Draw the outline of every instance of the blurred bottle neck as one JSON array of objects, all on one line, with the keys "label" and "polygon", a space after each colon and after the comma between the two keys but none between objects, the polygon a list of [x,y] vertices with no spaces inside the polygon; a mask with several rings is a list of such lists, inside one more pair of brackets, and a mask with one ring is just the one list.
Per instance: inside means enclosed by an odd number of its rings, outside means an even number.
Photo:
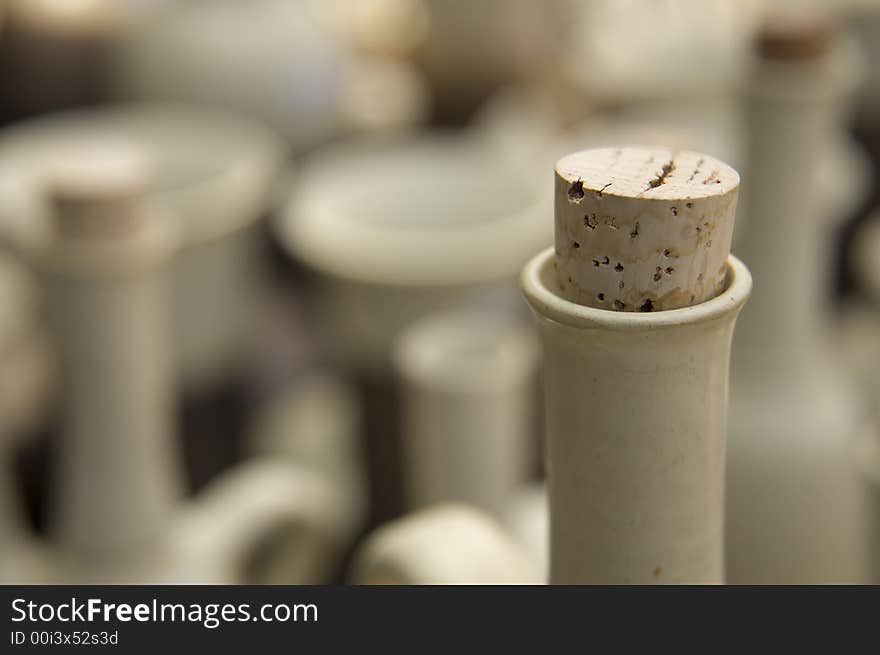
[{"label": "blurred bottle neck", "polygon": [[769,79],[760,79],[760,88],[751,88],[746,98],[746,140],[747,157],[740,211],[742,222],[735,249],[752,273],[755,285],[751,300],[739,318],[734,351],[740,367],[748,359],[755,368],[768,369],[811,361],[817,350],[823,348],[825,326],[828,316],[829,273],[834,261],[831,222],[823,213],[827,204],[821,196],[819,177],[820,165],[837,139],[841,138],[839,100],[832,95],[816,96],[811,85],[824,83],[821,76],[811,77],[798,70],[799,77],[789,78],[779,69],[774,69]]}]

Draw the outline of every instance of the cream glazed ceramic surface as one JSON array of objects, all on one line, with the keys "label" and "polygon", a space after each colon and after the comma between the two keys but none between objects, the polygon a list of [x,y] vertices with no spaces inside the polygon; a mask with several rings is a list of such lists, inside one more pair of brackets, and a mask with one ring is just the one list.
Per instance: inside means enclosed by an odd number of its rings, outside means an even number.
[{"label": "cream glazed ceramic surface", "polygon": [[724,581],[723,532],[724,462],[729,351],[734,322],[752,287],[748,271],[736,258],[728,258],[725,288],[718,296],[692,307],[649,313],[616,312],[579,305],[564,299],[557,284],[553,248],[535,257],[523,271],[522,282],[525,295],[537,317],[545,352],[546,429],[551,526],[550,583],[720,583]]},{"label": "cream glazed ceramic surface", "polygon": [[80,110],[28,121],[5,131],[0,139],[0,239],[25,252],[47,239],[47,211],[42,194],[46,176],[54,161],[95,140],[121,140],[145,149],[157,166],[150,194],[153,201],[164,206],[179,244],[171,267],[175,354],[185,389],[202,389],[224,382],[235,369],[248,348],[255,303],[260,297],[263,271],[259,249],[259,219],[267,208],[271,191],[284,162],[284,145],[280,138],[260,125],[221,111],[173,105],[120,105],[102,109]]},{"label": "cream glazed ceramic surface", "polygon": [[397,343],[393,358],[396,373],[402,384],[402,432],[407,504],[415,508],[443,501],[467,502],[488,512],[499,514],[526,479],[533,444],[534,410],[539,351],[533,329],[527,322],[474,309],[445,312],[422,318],[404,330]]},{"label": "cream glazed ceramic surface", "polygon": [[756,290],[739,322],[731,369],[731,407],[728,456],[727,531],[727,570],[730,583],[858,583],[865,582],[867,550],[864,503],[853,453],[853,441],[866,427],[867,409],[828,338],[829,312],[825,305],[831,239],[825,213],[829,209],[802,180],[814,178],[831,141],[839,137],[841,101],[853,86],[853,71],[833,40],[828,51],[814,58],[759,61],[744,97],[747,125],[742,211],[746,227],[736,249],[754,275]]},{"label": "cream glazed ceramic surface", "polygon": [[543,579],[521,547],[493,518],[467,505],[455,503],[443,503],[414,512],[380,527],[371,534],[356,553],[351,577],[354,584],[415,585],[486,584],[539,584]]},{"label": "cream glazed ceramic surface", "polygon": [[550,205],[521,175],[498,159],[483,143],[463,136],[434,134],[410,140],[365,140],[332,148],[316,156],[302,167],[286,210],[277,225],[281,242],[292,255],[320,274],[318,304],[321,320],[329,342],[344,362],[361,369],[376,370],[388,366],[394,339],[404,326],[428,313],[460,305],[503,304],[517,306],[514,277],[531,252],[553,241],[550,227],[541,219]]},{"label": "cream glazed ceramic surface", "polygon": [[[179,455],[175,444],[174,397],[167,277],[169,263],[178,243],[169,232],[169,226],[144,199],[150,183],[140,151],[118,143],[92,143],[87,155],[80,153],[51,174],[49,237],[31,253],[43,272],[51,325],[58,349],[62,382],[61,433],[57,450],[50,531],[57,553],[57,578],[66,582],[119,582],[126,581],[229,582],[246,580],[310,582],[328,573],[339,538],[342,511],[337,493],[319,474],[281,462],[256,462],[229,471],[194,501],[183,502]],[[263,557],[251,579],[248,557],[261,552]]]}]

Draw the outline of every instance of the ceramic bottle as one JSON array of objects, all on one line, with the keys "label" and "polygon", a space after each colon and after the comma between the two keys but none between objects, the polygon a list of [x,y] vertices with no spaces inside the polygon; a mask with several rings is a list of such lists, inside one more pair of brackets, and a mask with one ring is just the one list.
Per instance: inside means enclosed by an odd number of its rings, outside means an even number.
[{"label": "ceramic bottle", "polygon": [[157,168],[149,189],[151,201],[164,206],[181,245],[170,265],[176,369],[186,394],[204,394],[224,385],[239,371],[254,332],[255,307],[264,290],[264,272],[260,249],[260,221],[269,205],[273,187],[285,162],[283,139],[261,125],[222,111],[171,104],[115,105],[99,109],[78,110],[30,120],[4,131],[0,140],[0,240],[25,253],[44,238],[41,227],[48,223],[43,193],[45,173],[57,153],[77,149],[94,140],[122,139],[145,149]]},{"label": "ceramic bottle", "polygon": [[537,344],[532,327],[515,319],[476,310],[454,310],[422,318],[401,333],[393,356],[394,365],[402,387],[402,439],[406,502],[413,509],[443,501],[463,501],[497,515],[511,502],[514,494],[527,481],[534,441],[534,399],[537,368],[539,361]]},{"label": "ceramic bottle", "polygon": [[[50,198],[54,235],[45,254],[47,302],[62,373],[62,436],[58,447],[53,506],[53,536],[63,549],[76,557],[156,545],[183,489],[181,472],[173,453],[175,436],[173,375],[165,280],[175,241],[165,225],[149,218],[142,200],[148,173],[137,169],[145,164],[131,159],[93,172],[94,179],[76,180],[74,171],[50,172],[52,190]],[[104,185],[93,190],[87,184]]]},{"label": "ceramic bottle", "polygon": [[744,98],[746,117],[746,168],[742,211],[746,222],[736,250],[753,272],[757,289],[739,324],[733,355],[727,503],[727,570],[730,583],[858,583],[864,581],[866,550],[863,510],[852,451],[853,440],[864,424],[867,412],[828,340],[824,302],[830,259],[828,227],[822,220],[826,205],[803,180],[812,180],[839,128],[839,107],[853,82],[851,61],[827,22],[809,21],[799,24],[773,24],[764,29],[758,41],[757,61]]},{"label": "ceramic bottle", "polygon": [[749,272],[729,252],[739,179],[735,171],[711,156],[685,151],[638,148],[610,148],[580,152],[561,159],[556,166],[556,245],[530,260],[522,274],[523,291],[537,318],[544,347],[544,379],[550,523],[550,582],[564,584],[722,583],[724,579],[723,538],[724,461],[729,353],[734,322],[752,287]]},{"label": "ceramic bottle", "polygon": [[300,546],[305,580],[331,556],[339,523],[338,498],[327,482],[315,474],[276,462],[255,462],[225,474],[195,501],[183,502],[180,463],[175,443],[174,391],[167,278],[176,243],[169,220],[159,220],[145,198],[150,178],[142,152],[123,143],[93,141],[86,152],[77,151],[53,167],[48,176],[50,210],[46,241],[34,253],[43,270],[53,336],[59,352],[61,376],[61,432],[57,451],[52,503],[51,535],[59,555],[59,580],[121,583],[127,581],[230,582],[246,579],[248,555],[274,546],[279,564]]}]

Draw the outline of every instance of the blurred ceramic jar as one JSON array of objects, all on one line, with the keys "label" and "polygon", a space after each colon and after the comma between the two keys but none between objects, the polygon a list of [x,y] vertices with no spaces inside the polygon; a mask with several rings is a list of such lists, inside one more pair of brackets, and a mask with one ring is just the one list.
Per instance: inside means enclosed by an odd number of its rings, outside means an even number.
[{"label": "blurred ceramic jar", "polygon": [[408,64],[386,57],[357,53],[347,49],[315,20],[315,4],[302,0],[256,0],[245,3],[234,0],[216,0],[212,2],[179,2],[156,12],[125,39],[114,59],[117,90],[123,97],[142,100],[195,102],[235,110],[267,124],[285,136],[296,150],[306,149],[345,132],[403,127],[421,122],[427,110],[426,87],[419,74]]},{"label": "blurred ceramic jar", "polygon": [[217,111],[176,106],[119,106],[106,109],[78,111],[23,123],[0,134],[0,237],[21,250],[44,239],[46,206],[40,193],[48,163],[64,151],[107,138],[122,139],[144,148],[156,165],[157,174],[150,192],[152,200],[165,206],[181,244],[171,266],[175,330],[174,347],[185,391],[204,391],[220,386],[238,371],[252,336],[257,305],[262,293],[263,258],[260,249],[260,219],[265,215],[273,186],[285,161],[284,143],[273,133],[245,119]]},{"label": "blurred ceramic jar", "polygon": [[381,527],[373,532],[356,553],[351,577],[354,584],[377,585],[516,584],[540,584],[542,578],[519,544],[508,535],[494,519],[467,505],[447,503],[420,510]]},{"label": "blurred ceramic jar", "polygon": [[[551,166],[561,156],[577,148],[636,143],[670,146],[679,145],[718,156],[736,166],[739,141],[738,109],[734,92],[745,68],[747,48],[761,1],[693,0],[671,3],[595,0],[560,1],[558,10],[570,24],[559,45],[560,53],[538,78],[522,80],[496,93],[477,115],[476,127],[494,139],[500,149],[528,166],[536,154],[544,154]],[[644,140],[666,134],[674,139]]]},{"label": "blurred ceramic jar", "polygon": [[406,502],[410,509],[445,501],[459,501],[471,504],[487,512],[500,515],[527,480],[536,448],[535,429],[536,425],[535,408],[539,346],[531,324],[476,310],[458,310],[432,315],[415,322],[400,335],[394,354],[395,370],[402,384],[402,438]]},{"label": "blurred ceramic jar", "polygon": [[464,303],[472,305],[521,306],[514,278],[531,251],[552,242],[552,225],[546,220],[551,206],[530,182],[480,142],[452,134],[434,133],[412,140],[363,140],[323,150],[304,163],[276,231],[286,251],[318,274],[318,301],[324,333],[342,363],[359,370],[382,373],[388,369],[394,339],[403,327],[415,319],[430,312]]},{"label": "blurred ceramic jar", "polygon": [[45,332],[38,324],[36,314],[36,289],[27,272],[8,254],[0,253],[0,583],[37,584],[48,580],[49,564],[45,553],[36,540],[27,519],[19,482],[15,475],[13,465],[15,448],[43,422],[49,409],[54,380],[54,366]]},{"label": "blurred ceramic jar", "polygon": [[279,461],[252,462],[226,472],[192,502],[183,502],[180,458],[176,443],[175,394],[168,280],[172,259],[179,244],[173,223],[149,200],[151,190],[148,157],[130,142],[92,136],[84,145],[59,152],[48,165],[44,239],[32,244],[29,252],[42,273],[53,339],[58,349],[62,384],[59,443],[55,453],[55,471],[50,532],[57,548],[59,580],[86,582],[159,581],[232,583],[247,580],[301,582],[325,580],[339,539],[340,510],[336,491],[316,473]]},{"label": "blurred ceramic jar", "polygon": [[566,0],[552,0],[537,4],[527,0],[330,0],[320,3],[322,20],[347,42],[363,52],[378,53],[412,62],[427,80],[432,91],[434,121],[446,124],[464,122],[500,86],[516,81],[553,77],[555,60],[561,49],[569,18],[565,10]]},{"label": "blurred ceramic jar", "polygon": [[568,3],[572,25],[566,56],[559,62],[567,77],[593,104],[618,106],[649,101],[672,101],[701,106],[703,112],[726,111],[733,99],[732,93],[746,66],[749,42],[764,5],[763,0],[683,0],[678,2],[645,4],[636,0],[585,0]]},{"label": "blurred ceramic jar", "polygon": [[726,544],[728,580],[733,583],[858,583],[866,580],[867,545],[864,509],[852,449],[854,439],[864,427],[867,412],[828,337],[827,276],[830,258],[827,214],[830,204],[806,181],[816,180],[820,163],[840,133],[841,106],[859,78],[851,54],[825,20],[808,16],[802,20],[769,24],[759,39],[756,69],[746,91],[746,159],[741,210],[747,226],[736,248],[754,275],[755,291],[738,324],[732,364],[729,434]]},{"label": "blurred ceramic jar", "polygon": [[455,306],[516,307],[525,312],[515,284],[516,273],[532,251],[552,241],[549,199],[536,191],[533,184],[479,141],[465,136],[435,133],[408,140],[364,140],[326,149],[304,163],[287,206],[277,225],[279,238],[288,252],[316,274],[315,297],[321,335],[339,362],[359,379],[364,396],[374,520],[386,520],[397,514],[402,506],[397,424],[400,416],[391,371],[391,355],[395,337],[406,325],[426,314]]}]

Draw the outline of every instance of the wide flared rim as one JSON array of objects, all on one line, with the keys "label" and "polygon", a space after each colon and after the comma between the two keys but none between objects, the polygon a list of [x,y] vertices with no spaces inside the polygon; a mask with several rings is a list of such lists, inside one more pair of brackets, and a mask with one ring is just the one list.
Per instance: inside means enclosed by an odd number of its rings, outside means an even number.
[{"label": "wide flared rim", "polygon": [[[224,110],[172,103],[122,103],[104,107],[71,110],[54,115],[30,119],[9,127],[0,140],[0,188],[4,195],[0,207],[0,235],[19,246],[44,240],[45,208],[42,199],[42,185],[47,163],[60,152],[99,140],[131,144],[143,150],[155,168],[156,179],[150,197],[167,206],[174,214],[172,219],[179,224],[184,247],[201,244],[227,235],[256,222],[263,212],[276,177],[285,165],[284,141],[269,129],[248,119]],[[173,179],[179,170],[182,180]]]},{"label": "wide flared rim", "polygon": [[562,324],[581,329],[610,329],[618,331],[646,331],[713,321],[737,313],[749,297],[752,287],[751,275],[745,265],[733,255],[728,255],[726,285],[722,293],[710,300],[690,307],[646,313],[613,311],[581,305],[567,300],[558,294],[555,288],[554,248],[550,247],[532,258],[522,270],[521,285],[526,298],[534,311],[540,316]]},{"label": "wide flared rim", "polygon": [[[363,138],[340,144],[317,155],[300,169],[284,210],[278,216],[274,225],[281,244],[290,255],[322,274],[337,278],[384,285],[454,286],[513,279],[536,246],[552,242],[552,224],[542,219],[552,212],[552,197],[539,191],[483,144],[468,137],[439,131],[416,137],[380,139]],[[367,184],[366,178],[381,178],[381,187],[422,188],[428,196],[456,164],[456,172],[446,184],[451,187],[474,184],[474,176],[504,180],[507,187],[523,197],[508,209],[483,216],[468,200],[452,195],[456,208],[449,217],[462,213],[482,217],[474,221],[448,221],[425,225],[408,221],[389,210],[393,220],[378,222],[364,219],[366,213],[377,214],[384,198],[378,187]],[[481,208],[493,209],[493,198],[488,195],[477,200]],[[370,213],[350,199],[369,197]],[[418,204],[411,211],[418,216]],[[370,177],[358,172],[371,171]]]}]

